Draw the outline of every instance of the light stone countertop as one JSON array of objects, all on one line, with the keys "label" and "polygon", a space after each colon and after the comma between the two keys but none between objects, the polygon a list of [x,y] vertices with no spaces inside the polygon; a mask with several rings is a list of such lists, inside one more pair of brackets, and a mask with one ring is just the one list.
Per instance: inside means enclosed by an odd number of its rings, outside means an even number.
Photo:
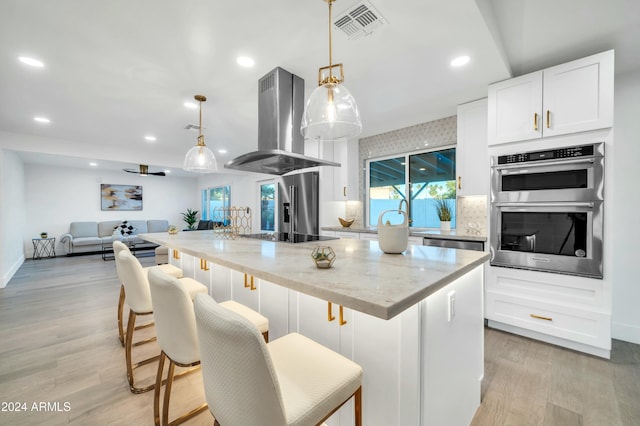
[{"label": "light stone countertop", "polygon": [[[455,229],[450,231],[442,231],[436,228],[409,228],[409,235],[414,236],[441,239],[465,241],[477,241],[486,242],[488,237],[483,233],[469,233],[462,230]],[[372,233],[377,234],[377,227],[357,227],[327,226],[320,229],[327,231],[349,232],[358,233]]]},{"label": "light stone countertop", "polygon": [[[399,255],[385,254],[380,250],[377,242],[351,239],[343,239],[295,244],[240,238],[233,240],[224,240],[215,238],[213,231],[191,231],[170,235],[166,233],[154,233],[140,234],[141,238],[232,269],[325,300],[383,319],[392,318],[488,260],[490,255],[485,252],[434,247],[410,245],[405,253]],[[310,254],[315,246],[332,246],[337,257],[331,269],[317,269]]]}]

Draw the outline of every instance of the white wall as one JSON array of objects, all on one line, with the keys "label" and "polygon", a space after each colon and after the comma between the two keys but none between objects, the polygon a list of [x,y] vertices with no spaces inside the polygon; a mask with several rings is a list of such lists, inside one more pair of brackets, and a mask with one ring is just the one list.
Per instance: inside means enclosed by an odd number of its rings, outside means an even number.
[{"label": "white wall", "polygon": [[[33,253],[31,238],[38,237],[41,231],[49,232],[49,236],[58,238],[56,250],[57,255],[61,255],[63,251],[59,244],[60,235],[69,231],[69,224],[73,221],[87,221],[165,219],[180,229],[185,225],[180,214],[188,208],[200,210],[200,199],[196,178],[164,177],[150,176],[144,177],[123,172],[65,168],[30,164],[24,164],[24,192],[26,196],[26,208],[20,209],[27,222],[21,237],[19,248],[24,250],[28,258]],[[100,183],[111,184],[142,185],[143,189],[143,211],[101,211]]]},{"label": "white wall", "polygon": [[[613,298],[612,337],[640,344],[640,285],[638,281],[638,262],[640,258],[640,216],[640,198],[637,193],[640,182],[640,121],[637,117],[640,113],[640,70],[633,73],[616,76],[615,89],[615,156],[614,181],[616,185],[613,196],[614,207],[612,236],[614,243],[613,270]],[[605,228],[605,235],[610,234]]]},{"label": "white wall", "polygon": [[26,209],[25,198],[24,166],[22,160],[13,152],[0,149],[0,279],[0,288],[4,288],[25,260],[22,242],[27,220],[24,213]]}]

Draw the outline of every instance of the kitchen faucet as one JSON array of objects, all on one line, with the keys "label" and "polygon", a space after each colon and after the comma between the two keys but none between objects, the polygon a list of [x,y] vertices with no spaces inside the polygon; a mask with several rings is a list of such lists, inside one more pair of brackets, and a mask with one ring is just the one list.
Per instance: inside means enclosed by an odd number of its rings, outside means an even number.
[{"label": "kitchen faucet", "polygon": [[402,204],[403,202],[406,207],[405,213],[406,211],[408,215],[409,213],[409,203],[408,203],[406,198],[402,198],[404,199],[400,200],[400,204],[398,207],[398,213],[399,215],[402,210]]},{"label": "kitchen faucet", "polygon": [[412,219],[410,218],[409,207],[408,201],[404,198],[400,201],[399,205],[398,210],[399,215],[402,210],[402,207],[403,203],[405,204],[406,208],[407,220],[409,224],[412,223]]}]

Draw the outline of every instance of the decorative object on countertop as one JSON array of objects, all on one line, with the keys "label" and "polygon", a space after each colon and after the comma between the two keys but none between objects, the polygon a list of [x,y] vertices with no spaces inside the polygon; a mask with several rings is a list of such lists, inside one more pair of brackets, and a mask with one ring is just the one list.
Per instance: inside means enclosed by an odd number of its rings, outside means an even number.
[{"label": "decorative object on countertop", "polygon": [[198,211],[191,210],[189,207],[186,212],[180,213],[183,217],[184,222],[188,224],[188,229],[191,230],[195,229],[194,225],[197,221],[197,219]]},{"label": "decorative object on countertop", "polygon": [[44,239],[48,238],[48,233],[46,232],[41,232],[40,235],[41,238]]},{"label": "decorative object on countertop", "polygon": [[240,235],[247,235],[252,233],[252,212],[250,207],[217,207],[213,209],[211,219],[213,224],[214,236],[221,239],[235,239]]},{"label": "decorative object on countertop", "polygon": [[199,104],[199,135],[197,139],[197,144],[188,151],[185,157],[183,168],[186,171],[202,173],[209,173],[216,172],[218,169],[215,157],[212,151],[206,147],[203,134],[202,133],[202,102],[206,102],[206,97],[202,95],[195,95],[194,98]]},{"label": "decorative object on countertop", "polygon": [[[406,212],[402,210],[386,210],[381,212],[378,219],[378,236],[380,249],[385,253],[392,254],[399,254],[405,251],[408,246],[408,217]],[[390,224],[388,220],[383,224],[383,216],[388,213],[393,213],[403,214],[404,218],[403,223],[395,225]]]},{"label": "decorative object on countertop", "polygon": [[349,227],[354,223],[355,219],[356,218],[344,219],[340,217],[338,219],[340,223],[343,227]]},{"label": "decorative object on countertop", "polygon": [[[328,3],[329,11],[329,65],[319,69],[318,78],[319,87],[314,90],[308,100],[304,110],[300,131],[305,139],[333,140],[358,136],[362,130],[362,125],[357,105],[349,90],[343,85],[344,79],[343,64],[332,64],[332,28],[333,24],[331,20],[332,5],[335,0],[322,0]],[[339,68],[340,78],[333,74],[335,68]]]},{"label": "decorative object on countertop", "polygon": [[330,246],[320,246],[313,249],[311,256],[315,263],[318,269],[326,269],[330,268],[333,264],[336,258],[335,252],[333,250]]},{"label": "decorative object on countertop", "polygon": [[174,225],[170,225],[167,230],[170,235],[174,235],[178,233],[178,228]]},{"label": "decorative object on countertop", "polygon": [[450,225],[452,214],[451,200],[448,198],[438,197],[434,197],[438,217],[440,221],[440,225],[441,231],[447,232],[451,230]]}]

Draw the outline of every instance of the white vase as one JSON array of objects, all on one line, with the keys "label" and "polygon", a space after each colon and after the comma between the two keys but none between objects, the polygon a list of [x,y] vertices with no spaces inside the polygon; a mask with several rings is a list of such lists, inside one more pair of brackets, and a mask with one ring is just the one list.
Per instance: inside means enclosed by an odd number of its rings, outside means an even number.
[{"label": "white vase", "polygon": [[443,231],[449,232],[451,229],[451,222],[449,221],[441,221],[440,224],[440,230]]}]

